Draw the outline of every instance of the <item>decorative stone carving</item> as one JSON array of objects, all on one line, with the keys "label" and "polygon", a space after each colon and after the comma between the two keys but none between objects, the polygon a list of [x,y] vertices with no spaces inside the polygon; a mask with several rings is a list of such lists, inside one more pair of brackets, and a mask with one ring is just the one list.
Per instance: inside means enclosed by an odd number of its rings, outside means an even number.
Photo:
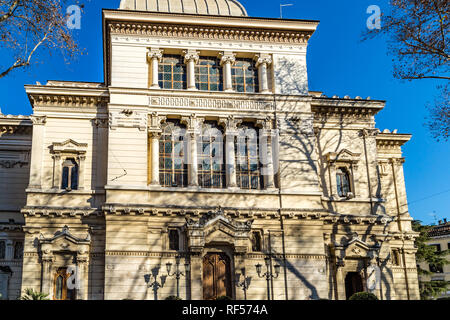
[{"label": "decorative stone carving", "polygon": [[254,220],[249,220],[244,222],[236,221],[226,216],[221,207],[218,207],[215,211],[211,211],[196,221],[188,217],[186,220],[186,228],[188,236],[188,246],[191,251],[200,252],[207,243],[226,243],[234,246],[235,250],[239,252],[246,252],[250,235],[251,227]]}]

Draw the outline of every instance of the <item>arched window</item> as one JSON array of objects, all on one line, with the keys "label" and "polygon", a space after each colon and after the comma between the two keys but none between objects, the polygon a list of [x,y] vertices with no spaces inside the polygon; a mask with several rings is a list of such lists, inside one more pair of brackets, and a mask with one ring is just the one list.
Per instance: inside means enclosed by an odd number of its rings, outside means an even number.
[{"label": "arched window", "polygon": [[[54,281],[54,293],[53,300],[76,300],[76,290],[74,285],[75,277],[69,278],[74,274],[74,270],[70,275],[67,271],[68,271],[66,267],[61,267],[63,268],[58,268],[55,274]],[[72,287],[67,285],[71,283],[68,281],[72,281]]]},{"label": "arched window", "polygon": [[6,255],[6,245],[5,241],[0,241],[0,259],[5,259]]},{"label": "arched window", "polygon": [[181,55],[164,55],[159,65],[159,86],[163,89],[186,89],[186,81],[187,75],[186,70],[186,66]]},{"label": "arched window", "polygon": [[22,259],[23,257],[23,242],[17,241],[19,242],[15,242],[14,249],[14,259]]},{"label": "arched window", "polygon": [[174,229],[170,229],[169,232],[169,250],[179,250],[179,234],[178,230]]},{"label": "arched window", "polygon": [[216,123],[208,121],[203,124],[202,132],[198,142],[198,176],[199,186],[206,188],[225,188],[226,184],[226,180],[225,169],[223,131]]},{"label": "arched window", "polygon": [[238,130],[238,134],[235,145],[236,165],[236,169],[237,185],[243,189],[263,189],[263,181],[260,170],[261,169],[261,165],[259,157],[259,138],[257,128],[251,123],[243,123]]},{"label": "arched window", "polygon": [[78,174],[79,170],[77,162],[72,158],[68,158],[63,162],[62,167],[62,178],[61,189],[72,190],[77,190],[78,188]]},{"label": "arched window", "polygon": [[255,93],[259,91],[258,71],[256,67],[255,62],[251,59],[237,58],[235,63],[232,67],[232,81],[233,89],[237,92]]},{"label": "arched window", "polygon": [[347,169],[345,168],[338,168],[336,172],[337,185],[338,195],[341,197],[347,197],[351,190],[350,175]]},{"label": "arched window", "polygon": [[200,57],[198,64],[195,69],[196,85],[198,90],[213,91],[223,91],[222,70],[220,65],[220,61],[218,58],[210,57]]},{"label": "arched window", "polygon": [[159,153],[159,158],[160,180],[161,186],[168,187],[186,187],[188,184],[188,173],[186,157],[186,130],[184,126],[180,124],[180,120],[167,120],[163,127],[163,132],[160,139]]}]

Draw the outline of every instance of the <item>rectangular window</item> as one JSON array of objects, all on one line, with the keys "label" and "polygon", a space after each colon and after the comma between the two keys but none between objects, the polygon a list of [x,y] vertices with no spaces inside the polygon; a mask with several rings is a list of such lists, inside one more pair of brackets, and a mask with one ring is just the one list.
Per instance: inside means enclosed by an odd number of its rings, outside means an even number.
[{"label": "rectangular window", "polygon": [[162,89],[177,89],[179,90],[187,88],[186,80],[186,66],[181,55],[164,55],[159,65],[159,84]]},{"label": "rectangular window", "polygon": [[178,251],[180,246],[179,245],[179,234],[178,230],[174,229],[170,229],[169,232],[169,250],[174,250]]},{"label": "rectangular window", "polygon": [[219,59],[211,57],[200,57],[199,62],[195,69],[196,86],[198,90],[209,91],[223,91],[222,70],[220,64]]},{"label": "rectangular window", "polygon": [[399,250],[395,249],[391,251],[392,259],[392,264],[395,266],[400,266],[400,255]]},{"label": "rectangular window", "polygon": [[4,241],[0,241],[0,260],[5,259],[6,257],[6,242]]},{"label": "rectangular window", "polygon": [[258,71],[253,60],[249,59],[238,58],[235,63],[232,67],[232,81],[233,89],[237,92],[254,93],[259,91]]},{"label": "rectangular window", "polygon": [[261,166],[259,159],[259,138],[257,129],[251,123],[243,123],[239,128],[235,143],[236,173],[237,185],[242,189],[262,189],[264,188],[262,175],[260,170]]},{"label": "rectangular window", "polygon": [[23,257],[23,242],[19,241],[16,241],[14,245],[14,259],[22,259]]},{"label": "rectangular window", "polygon": [[252,251],[255,252],[261,252],[262,250],[262,232],[260,231],[253,231],[252,234],[252,240],[251,238],[252,246]]},{"label": "rectangular window", "polygon": [[203,124],[202,133],[197,142],[198,158],[198,178],[199,186],[206,188],[226,188],[226,177],[225,168],[223,132],[215,122],[207,121]]}]

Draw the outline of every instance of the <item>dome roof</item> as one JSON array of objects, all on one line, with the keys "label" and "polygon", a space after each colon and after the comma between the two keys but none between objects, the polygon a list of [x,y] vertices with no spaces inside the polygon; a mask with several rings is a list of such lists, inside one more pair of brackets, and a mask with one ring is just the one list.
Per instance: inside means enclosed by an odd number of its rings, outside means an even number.
[{"label": "dome roof", "polygon": [[234,16],[247,16],[247,13],[244,7],[237,0],[121,0],[119,9],[129,10],[146,11],[173,13],[181,13],[194,14],[211,15]]}]

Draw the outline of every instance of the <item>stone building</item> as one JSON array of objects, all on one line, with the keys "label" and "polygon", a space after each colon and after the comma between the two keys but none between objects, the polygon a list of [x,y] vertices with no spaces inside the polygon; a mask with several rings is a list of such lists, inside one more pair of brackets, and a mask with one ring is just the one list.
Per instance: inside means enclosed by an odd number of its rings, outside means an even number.
[{"label": "stone building", "polygon": [[162,299],[177,294],[184,299],[213,299],[223,295],[238,299],[345,299],[357,291],[371,291],[381,299],[419,299],[413,232],[408,211],[401,148],[412,136],[376,129],[374,117],[385,106],[385,101],[345,97],[329,97],[309,91],[306,58],[308,41],[315,31],[319,21],[270,19],[249,17],[240,2],[232,0],[122,0],[119,10],[103,10],[104,83],[48,81],[46,85],[25,85],[34,112],[30,117],[0,115],[0,286],[3,298],[16,299],[26,287],[49,294],[52,299]]}]

